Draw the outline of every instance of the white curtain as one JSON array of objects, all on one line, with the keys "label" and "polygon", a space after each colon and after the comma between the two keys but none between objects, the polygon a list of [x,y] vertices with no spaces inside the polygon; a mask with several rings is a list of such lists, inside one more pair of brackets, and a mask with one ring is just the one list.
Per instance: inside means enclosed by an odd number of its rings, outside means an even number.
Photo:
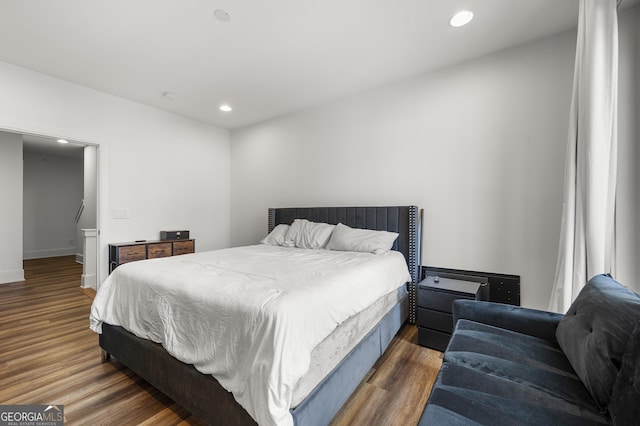
[{"label": "white curtain", "polygon": [[549,310],[562,313],[566,311],[581,289],[592,276],[602,273],[611,273],[614,262],[615,202],[617,159],[617,101],[618,67],[618,36],[616,0],[580,0],[576,56],[566,159],[564,198],[558,260],[554,285],[549,305]]}]

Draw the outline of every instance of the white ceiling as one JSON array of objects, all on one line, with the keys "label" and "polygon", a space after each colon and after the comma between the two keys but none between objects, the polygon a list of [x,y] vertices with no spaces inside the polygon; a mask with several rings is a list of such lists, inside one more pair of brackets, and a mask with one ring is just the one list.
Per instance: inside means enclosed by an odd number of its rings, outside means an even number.
[{"label": "white ceiling", "polygon": [[[0,60],[155,107],[207,122],[223,128],[232,129],[309,107],[465,60],[573,28],[577,23],[578,0],[268,0],[28,0],[0,0]],[[447,24],[452,13],[465,8],[475,12],[475,18],[468,26],[456,29]],[[213,17],[215,9],[225,9],[232,17],[227,24]],[[228,103],[235,109],[229,114],[217,110],[221,103]],[[176,93],[175,101],[163,99],[162,92]],[[638,4],[638,0],[625,0],[623,7]]]}]

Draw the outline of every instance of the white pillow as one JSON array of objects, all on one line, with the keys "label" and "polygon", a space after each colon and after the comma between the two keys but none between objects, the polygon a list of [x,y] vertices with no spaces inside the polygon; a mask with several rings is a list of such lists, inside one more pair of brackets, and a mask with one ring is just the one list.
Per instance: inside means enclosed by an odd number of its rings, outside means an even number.
[{"label": "white pillow", "polygon": [[290,227],[285,237],[284,246],[313,249],[319,249],[325,246],[331,235],[335,226],[324,223],[318,223],[309,221],[305,219],[295,219],[293,223]]},{"label": "white pillow", "polygon": [[376,254],[381,254],[389,251],[392,247],[399,234],[394,232],[359,229],[355,229],[340,223],[339,223],[333,232],[329,241],[326,246],[327,249],[333,250],[346,251],[369,252]]},{"label": "white pillow", "polygon": [[289,228],[289,225],[283,224],[279,224],[263,239],[259,243],[266,244],[276,246],[280,246],[284,245],[285,240],[285,236]]}]

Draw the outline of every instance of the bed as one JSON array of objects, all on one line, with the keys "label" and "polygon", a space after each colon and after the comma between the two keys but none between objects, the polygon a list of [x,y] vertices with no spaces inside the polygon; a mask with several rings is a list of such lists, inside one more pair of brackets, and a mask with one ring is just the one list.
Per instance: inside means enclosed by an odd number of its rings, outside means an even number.
[{"label": "bed", "polygon": [[[415,286],[418,277],[420,253],[420,220],[418,208],[414,206],[393,207],[341,207],[268,209],[268,232],[272,231],[279,225],[293,223],[295,219],[305,219],[316,223],[345,224],[349,227],[394,232],[398,234],[392,249],[403,254],[408,272],[407,285],[374,300],[366,302],[368,307],[352,318],[338,318],[339,327],[319,343],[310,338],[308,344],[316,348],[311,354],[311,362],[304,360],[303,364],[312,365],[303,380],[296,380],[297,387],[284,386],[288,393],[290,389],[294,403],[288,397],[287,418],[266,418],[251,405],[250,409],[261,424],[327,425],[383,352],[406,319],[415,320]],[[208,371],[199,360],[195,362],[199,369],[190,364],[180,361],[169,353],[179,356],[173,347],[164,342],[168,349],[153,341],[141,338],[119,326],[114,326],[103,320],[99,339],[105,362],[112,355],[153,385],[208,424],[256,424],[241,404],[247,407],[244,395],[232,395],[221,383],[229,387],[229,378],[223,375],[218,380],[197,370]],[[228,252],[236,250],[258,265],[260,256],[280,256],[286,248],[270,249],[250,246],[245,248],[228,249]],[[219,251],[213,254],[187,255],[180,260],[181,265],[198,262],[198,270],[209,267],[206,263],[209,256],[224,257],[227,251]],[[166,263],[153,264],[159,287],[163,277],[172,274]],[[339,353],[339,359],[320,363],[315,367],[316,355],[323,360],[322,351]],[[350,345],[341,344],[340,331],[344,336],[360,333]],[[307,258],[305,253],[303,258],[312,276],[315,258]],[[357,299],[371,299],[366,287],[361,287]],[[304,351],[281,363],[294,365]],[[331,256],[330,250],[319,250],[312,255]],[[199,319],[195,322],[199,328],[215,328],[215,324],[202,325]],[[177,333],[171,340],[182,339],[182,333]],[[348,265],[358,256],[354,254],[349,256]],[[374,274],[379,275],[392,266],[387,266]],[[375,317],[374,325],[362,326]],[[260,285],[269,274],[260,276]],[[247,269],[250,276],[255,275],[254,271]],[[251,293],[247,292],[243,298],[250,298]],[[398,253],[389,253],[390,259]],[[135,327],[129,328],[140,335]],[[374,279],[369,277],[373,288]]]}]

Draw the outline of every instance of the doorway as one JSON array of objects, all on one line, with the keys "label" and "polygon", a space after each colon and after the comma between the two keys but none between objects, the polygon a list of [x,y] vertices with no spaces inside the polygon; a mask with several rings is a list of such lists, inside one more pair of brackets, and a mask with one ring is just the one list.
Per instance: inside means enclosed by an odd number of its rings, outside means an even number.
[{"label": "doorway", "polygon": [[98,248],[98,178],[98,145],[72,140],[60,140],[60,138],[7,131],[5,134],[12,133],[22,145],[22,207],[20,258],[25,260],[50,257],[71,256],[79,263],[83,264],[82,286],[96,289],[98,277],[98,263],[96,259]]}]

